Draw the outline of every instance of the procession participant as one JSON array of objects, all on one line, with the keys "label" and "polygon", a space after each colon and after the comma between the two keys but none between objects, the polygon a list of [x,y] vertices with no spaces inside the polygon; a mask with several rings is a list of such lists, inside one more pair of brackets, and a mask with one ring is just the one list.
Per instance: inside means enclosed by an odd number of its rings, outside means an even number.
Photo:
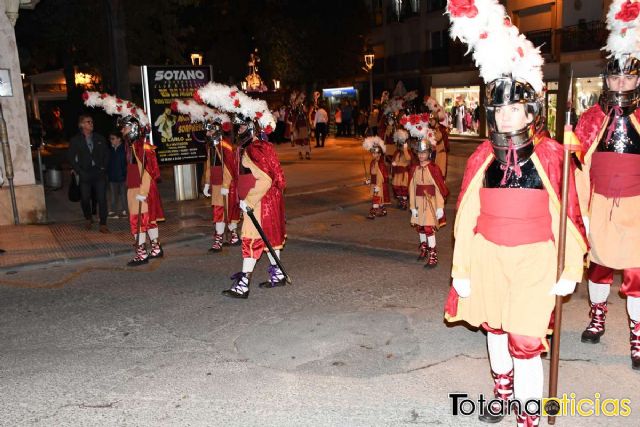
[{"label": "procession participant", "polygon": [[[240,208],[248,215],[252,212],[265,236],[275,250],[275,256],[279,258],[286,239],[285,226],[284,200],[283,193],[286,185],[284,175],[274,147],[268,142],[266,137],[274,128],[275,122],[265,101],[251,98],[236,88],[211,82],[196,91],[193,98],[232,115],[238,141],[241,161],[238,177],[238,193],[240,200]],[[258,260],[268,248],[259,231],[252,221],[244,220],[242,226],[242,251],[243,261],[242,270],[231,277],[233,281],[230,288],[223,291],[223,295],[234,298],[248,298],[251,276]],[[286,285],[286,278],[273,256],[268,253],[270,263],[268,280],[258,286],[268,288]]]},{"label": "procession participant", "polygon": [[391,166],[391,180],[394,196],[398,201],[398,205],[400,209],[406,209],[407,191],[406,193],[407,179],[407,168],[410,159],[404,157],[404,150],[402,150],[402,143],[398,145],[396,138],[396,130],[399,129],[398,122],[410,104],[417,96],[417,91],[406,92],[401,82],[399,82],[394,92],[394,97],[386,101],[384,111],[383,111],[386,118],[386,127],[384,133],[385,150],[386,154],[385,159]]},{"label": "procession participant", "polygon": [[411,155],[404,148],[409,135],[404,129],[397,129],[394,133],[393,138],[397,148],[392,160],[392,188],[400,209],[406,210],[408,207],[409,166],[411,165],[412,161]]},{"label": "procession participant", "polygon": [[378,136],[364,138],[363,148],[371,153],[372,157],[369,167],[369,176],[365,183],[371,187],[372,201],[372,206],[367,217],[372,220],[378,217],[386,216],[387,212],[385,206],[390,203],[390,197],[387,184],[388,174],[384,160],[385,146],[384,141]]},{"label": "procession participant", "polygon": [[435,232],[440,228],[440,221],[444,216],[445,199],[449,193],[439,168],[430,159],[430,155],[436,144],[436,138],[435,131],[428,127],[428,123],[422,115],[410,115],[402,122],[405,127],[417,141],[411,146],[417,157],[417,162],[411,165],[409,173],[409,205],[411,209],[411,225],[415,227],[420,239],[418,260],[426,260],[425,268],[434,268],[438,263]]},{"label": "procession participant", "polygon": [[586,244],[574,182],[570,180],[565,262],[565,267],[560,279],[556,278],[559,231],[563,148],[555,141],[535,135],[542,123],[543,60],[539,51],[513,26],[503,6],[496,0],[465,2],[450,0],[447,8],[452,24],[450,36],[468,44],[487,86],[487,112],[490,140],[483,142],[468,160],[463,179],[454,230],[455,242],[452,271],[453,282],[445,309],[445,317],[448,322],[462,321],[487,331],[487,343],[496,399],[489,407],[483,407],[479,419],[485,422],[497,422],[505,415],[499,410],[511,408],[510,404],[497,404],[500,400],[511,401],[513,397],[518,426],[538,426],[540,415],[526,412],[523,403],[543,396],[543,368],[540,354],[548,349],[546,337],[556,295],[567,295],[573,292],[577,282],[581,281]]},{"label": "procession participant", "polygon": [[639,3],[622,0],[614,0],[607,15],[607,27],[611,31],[605,48],[610,54],[603,76],[603,95],[600,102],[582,114],[576,128],[575,133],[581,143],[584,155],[582,169],[576,174],[585,223],[587,227],[590,245],[588,279],[591,320],[580,338],[585,343],[598,343],[605,330],[605,319],[607,311],[607,301],[613,279],[614,270],[622,270],[622,283],[620,291],[627,299],[627,310],[630,321],[630,340],[632,369],[640,370],[640,251],[637,246],[640,239],[640,222],[636,219],[640,208],[640,112],[638,106],[638,92],[640,69],[640,53],[637,42],[640,32]]},{"label": "procession participant", "polygon": [[437,140],[436,147],[433,154],[435,163],[440,167],[443,176],[446,180],[448,165],[448,154],[450,150],[449,143],[449,128],[445,125],[446,121],[446,115],[443,108],[439,105],[435,99],[426,95],[424,103],[430,111],[431,115],[429,122],[430,127],[438,131],[436,134]]},{"label": "procession participant", "polygon": [[287,118],[291,129],[291,140],[298,148],[298,155],[300,160],[306,159],[311,160],[310,143],[310,126],[307,117],[306,109],[304,104],[305,94],[301,92],[294,91],[290,96],[290,100],[291,108],[290,113]]},{"label": "procession participant", "polygon": [[208,142],[207,147],[207,158],[205,165],[203,195],[211,197],[212,217],[214,225],[213,241],[209,252],[221,252],[224,242],[225,227],[229,229],[229,236],[228,245],[238,245],[240,241],[237,231],[237,227],[240,220],[240,212],[237,194],[237,181],[238,161],[237,154],[232,142],[232,126],[229,116],[218,112],[193,100],[175,100],[172,104],[172,110],[189,116],[192,122],[201,123],[206,133]]},{"label": "procession participant", "polygon": [[[103,108],[107,114],[121,116],[118,120],[118,126],[127,144],[127,193],[130,229],[131,233],[134,237],[134,245],[135,255],[126,265],[135,266],[147,263],[149,258],[157,258],[162,257],[164,253],[159,241],[159,232],[157,222],[165,220],[159,192],[157,186],[157,181],[160,177],[160,172],[155,153],[155,148],[149,141],[150,124],[147,116],[143,110],[131,102],[117,98],[108,94],[90,91],[83,94],[83,99],[86,106]],[[148,234],[150,242],[150,251],[146,247],[146,238]]]}]

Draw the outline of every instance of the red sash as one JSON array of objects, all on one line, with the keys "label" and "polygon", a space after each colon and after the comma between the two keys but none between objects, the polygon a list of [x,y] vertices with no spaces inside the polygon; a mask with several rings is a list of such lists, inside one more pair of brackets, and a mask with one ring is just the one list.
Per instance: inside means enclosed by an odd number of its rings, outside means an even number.
[{"label": "red sash", "polygon": [[254,187],[256,182],[256,178],[250,173],[245,174],[240,174],[238,178],[238,182],[237,189],[239,200],[245,200],[249,192]]},{"label": "red sash", "polygon": [[640,155],[608,152],[595,152],[592,157],[590,176],[594,192],[608,198],[631,197],[640,195]]},{"label": "red sash", "polygon": [[210,184],[213,185],[222,185],[223,181],[223,167],[221,166],[211,166],[210,169]]},{"label": "red sash", "polygon": [[481,188],[480,193],[480,213],[475,231],[481,234],[488,240],[498,245],[510,247],[546,241],[554,239],[552,228],[552,220],[549,208],[549,197],[547,191],[539,190],[515,188]]},{"label": "red sash", "polygon": [[433,185],[416,185],[416,196],[424,196],[428,195],[431,196],[435,196],[436,192],[435,191],[435,186]]}]

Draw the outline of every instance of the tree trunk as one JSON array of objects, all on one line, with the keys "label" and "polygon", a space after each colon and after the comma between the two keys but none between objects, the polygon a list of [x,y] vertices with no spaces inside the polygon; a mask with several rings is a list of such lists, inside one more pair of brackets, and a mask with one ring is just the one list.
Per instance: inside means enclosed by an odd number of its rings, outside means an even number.
[{"label": "tree trunk", "polygon": [[131,99],[131,92],[128,71],[128,56],[126,42],[126,29],[125,24],[124,1],[120,0],[106,0],[107,13],[111,64],[111,86],[117,96],[124,99]]}]

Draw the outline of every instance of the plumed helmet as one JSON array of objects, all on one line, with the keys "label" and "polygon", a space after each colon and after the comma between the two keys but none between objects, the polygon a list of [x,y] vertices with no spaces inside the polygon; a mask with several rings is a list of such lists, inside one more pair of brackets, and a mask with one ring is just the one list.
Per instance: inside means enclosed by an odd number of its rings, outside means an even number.
[{"label": "plumed helmet", "polygon": [[[129,115],[118,118],[117,122],[117,126],[120,130],[124,138],[130,142],[136,141],[140,138],[141,134],[141,126],[139,120],[133,116]],[[124,132],[126,127],[128,127],[128,131]]]}]

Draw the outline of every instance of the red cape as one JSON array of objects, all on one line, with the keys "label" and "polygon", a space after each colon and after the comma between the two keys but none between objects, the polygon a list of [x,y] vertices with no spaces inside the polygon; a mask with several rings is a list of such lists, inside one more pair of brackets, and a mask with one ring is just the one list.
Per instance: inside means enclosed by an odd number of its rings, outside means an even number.
[{"label": "red cape", "polygon": [[272,144],[266,141],[256,140],[246,147],[246,152],[249,157],[254,163],[259,168],[271,178],[272,182],[271,186],[261,200],[261,217],[260,222],[263,229],[272,246],[283,246],[286,237],[285,222],[285,214],[283,193],[286,186],[284,174],[276,152]]},{"label": "red cape", "polygon": [[[593,143],[597,143],[596,138],[604,123],[607,117],[599,104],[595,104],[581,115],[574,131],[580,142],[581,142],[583,153],[587,153],[587,152]],[[634,115],[640,122],[640,108],[634,111]]]}]

